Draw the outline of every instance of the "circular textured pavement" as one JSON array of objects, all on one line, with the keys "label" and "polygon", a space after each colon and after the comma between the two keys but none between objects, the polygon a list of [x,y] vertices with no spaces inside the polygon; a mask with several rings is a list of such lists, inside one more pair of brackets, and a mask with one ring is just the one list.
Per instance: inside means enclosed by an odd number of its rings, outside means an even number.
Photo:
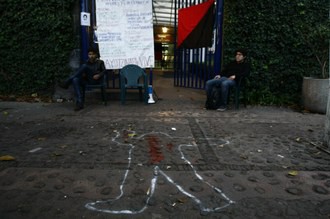
[{"label": "circular textured pavement", "polygon": [[146,105],[131,98],[124,107],[116,100],[109,101],[107,107],[100,104],[97,99],[98,95],[89,94],[84,111],[73,112],[71,103],[34,103],[0,102],[0,156],[11,155],[15,160],[7,161],[0,161],[0,218],[178,218],[330,218],[330,155],[320,150],[324,132],[325,115],[295,112],[289,109],[270,107],[253,107],[243,108],[238,111],[231,109],[225,112],[209,111],[203,110],[204,92],[177,88],[170,94],[160,92],[161,99],[156,104]]}]

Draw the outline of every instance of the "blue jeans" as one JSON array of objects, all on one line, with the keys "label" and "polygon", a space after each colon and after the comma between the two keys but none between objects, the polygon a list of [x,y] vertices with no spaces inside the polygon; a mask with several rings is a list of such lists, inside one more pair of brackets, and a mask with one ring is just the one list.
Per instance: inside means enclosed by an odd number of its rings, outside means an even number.
[{"label": "blue jeans", "polygon": [[236,84],[235,80],[231,80],[226,77],[222,77],[219,79],[212,79],[207,81],[206,84],[206,88],[205,86],[207,97],[208,99],[212,97],[213,88],[215,87],[218,89],[220,89],[220,97],[221,95],[219,102],[220,100],[219,105],[221,107],[226,107],[227,105],[227,104],[229,89],[232,87],[236,85]]},{"label": "blue jeans", "polygon": [[99,83],[99,80],[94,80],[93,77],[94,69],[86,64],[83,64],[76,72],[65,81],[65,83],[70,84],[74,85],[73,86],[77,104],[83,104],[82,101],[82,96],[81,87],[86,85],[86,83],[91,84],[95,84]]}]

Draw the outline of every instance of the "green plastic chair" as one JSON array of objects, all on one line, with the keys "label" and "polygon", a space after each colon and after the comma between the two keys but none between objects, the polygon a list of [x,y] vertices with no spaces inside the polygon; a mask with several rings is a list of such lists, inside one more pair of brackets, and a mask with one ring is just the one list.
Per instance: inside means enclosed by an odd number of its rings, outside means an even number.
[{"label": "green plastic chair", "polygon": [[[245,84],[247,79],[247,76],[243,77],[242,77],[238,83],[231,89],[234,89],[234,97],[235,109],[238,110],[240,106],[241,93],[243,94],[243,98],[242,96],[244,107],[248,106],[247,105],[246,103],[247,101]],[[230,97],[230,94],[229,95]],[[229,97],[228,98],[229,100]]]},{"label": "green plastic chair", "polygon": [[144,69],[143,69],[137,65],[131,64],[124,66],[120,71],[120,94],[121,104],[125,104],[126,98],[126,94],[128,89],[138,89],[139,93],[140,101],[144,101],[147,105],[148,101],[148,84],[147,75]]}]

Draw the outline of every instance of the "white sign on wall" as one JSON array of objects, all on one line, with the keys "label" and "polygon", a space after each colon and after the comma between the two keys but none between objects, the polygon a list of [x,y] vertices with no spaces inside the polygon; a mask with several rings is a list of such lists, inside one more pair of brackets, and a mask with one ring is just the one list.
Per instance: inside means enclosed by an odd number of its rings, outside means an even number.
[{"label": "white sign on wall", "polygon": [[128,64],[136,64],[143,68],[154,67],[154,44],[153,27],[152,4],[152,0],[96,0],[96,20],[97,30],[95,33],[99,47],[101,59],[104,60],[107,69],[119,69]]},{"label": "white sign on wall", "polygon": [[90,26],[90,13],[85,12],[81,12],[81,26]]}]

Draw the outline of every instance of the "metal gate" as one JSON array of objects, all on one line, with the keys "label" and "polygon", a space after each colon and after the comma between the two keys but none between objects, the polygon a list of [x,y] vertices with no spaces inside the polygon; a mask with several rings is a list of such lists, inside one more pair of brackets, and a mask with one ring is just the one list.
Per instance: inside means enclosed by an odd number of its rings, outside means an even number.
[{"label": "metal gate", "polygon": [[[175,49],[174,76],[174,85],[176,86],[199,89],[205,89],[205,84],[208,79],[213,78],[215,74],[220,72],[221,67],[222,53],[222,37],[223,3],[224,0],[217,0],[215,10],[216,8],[215,24],[214,31],[213,44],[212,48],[205,48],[191,49],[177,48]],[[188,7],[197,4],[206,2],[202,0],[175,0],[175,13],[177,13],[177,9]],[[177,30],[177,22],[178,21],[174,22],[175,26],[175,30]],[[176,20],[178,18],[177,14],[175,16]]]}]

